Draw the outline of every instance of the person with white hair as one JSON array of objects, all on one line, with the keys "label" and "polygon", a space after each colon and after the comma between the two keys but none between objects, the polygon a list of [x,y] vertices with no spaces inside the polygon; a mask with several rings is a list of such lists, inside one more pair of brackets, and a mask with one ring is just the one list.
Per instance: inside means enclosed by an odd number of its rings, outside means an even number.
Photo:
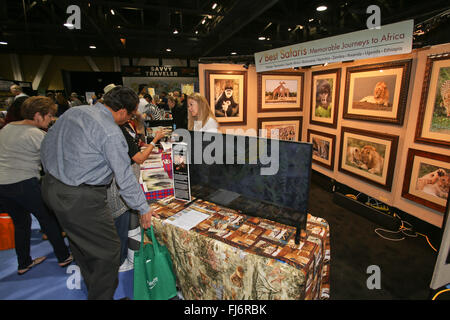
[{"label": "person with white hair", "polygon": [[20,97],[25,96],[23,97],[28,97],[28,95],[24,93],[23,94],[23,89],[19,85],[15,84],[10,87],[10,92],[15,96],[14,99],[15,100]]}]

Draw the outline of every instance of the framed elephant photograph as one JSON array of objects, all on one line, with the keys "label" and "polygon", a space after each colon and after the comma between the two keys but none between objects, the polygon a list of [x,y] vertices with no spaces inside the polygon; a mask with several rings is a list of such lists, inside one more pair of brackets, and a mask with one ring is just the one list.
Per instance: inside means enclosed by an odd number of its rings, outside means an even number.
[{"label": "framed elephant photograph", "polygon": [[450,181],[450,156],[413,149],[409,149],[408,153],[402,192],[402,197],[443,213],[445,211],[447,200],[449,195]]},{"label": "framed elephant photograph", "polygon": [[348,119],[354,119],[402,125],[403,124],[406,107],[410,77],[411,63],[412,59],[411,60],[398,61],[353,67],[348,68],[346,73],[345,96],[343,114],[343,118]]},{"label": "framed elephant photograph", "polygon": [[279,72],[277,73],[272,72],[268,73],[258,73],[258,112],[270,112],[293,111],[303,111],[303,95],[304,73],[300,72]]},{"label": "framed elephant photograph", "polygon": [[317,71],[312,73],[311,100],[310,123],[312,124],[325,126],[335,128],[337,127],[337,122],[339,101],[340,81],[341,69],[333,69],[331,70]]},{"label": "framed elephant photograph", "polygon": [[270,118],[258,118],[257,124],[259,136],[264,138],[273,139],[285,140],[290,141],[301,141],[302,129],[302,117],[272,117]]},{"label": "framed elephant photograph", "polygon": [[247,71],[227,71],[205,70],[205,74],[206,92],[205,96],[216,119],[220,125],[246,125],[247,121],[246,117],[247,105]]},{"label": "framed elephant photograph", "polygon": [[416,129],[415,140],[417,142],[443,147],[450,147],[450,53],[428,56],[426,66],[419,112]]},{"label": "framed elephant photograph", "polygon": [[308,128],[307,135],[307,141],[313,144],[313,150],[312,161],[317,164],[330,170],[333,171],[334,167],[336,136],[334,135],[309,129]]},{"label": "framed elephant photograph", "polygon": [[342,126],[340,147],[339,166],[339,171],[360,179],[389,191],[391,190],[396,156],[399,137],[394,135],[357,129]]}]

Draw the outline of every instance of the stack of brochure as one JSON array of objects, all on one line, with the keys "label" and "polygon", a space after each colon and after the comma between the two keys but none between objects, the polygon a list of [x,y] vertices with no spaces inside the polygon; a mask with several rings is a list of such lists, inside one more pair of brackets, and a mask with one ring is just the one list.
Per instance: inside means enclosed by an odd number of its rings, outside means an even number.
[{"label": "stack of brochure", "polygon": [[156,191],[169,189],[173,188],[173,180],[169,178],[167,172],[162,168],[149,168],[145,170],[141,170],[140,175],[140,182],[143,186],[145,192],[152,192]]}]

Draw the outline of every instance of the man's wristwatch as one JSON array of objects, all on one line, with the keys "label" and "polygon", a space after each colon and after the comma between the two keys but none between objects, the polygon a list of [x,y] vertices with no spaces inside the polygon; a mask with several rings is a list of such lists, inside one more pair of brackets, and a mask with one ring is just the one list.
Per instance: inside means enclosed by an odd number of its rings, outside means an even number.
[{"label": "man's wristwatch", "polygon": [[152,141],[150,144],[154,147],[156,147],[156,144]]}]

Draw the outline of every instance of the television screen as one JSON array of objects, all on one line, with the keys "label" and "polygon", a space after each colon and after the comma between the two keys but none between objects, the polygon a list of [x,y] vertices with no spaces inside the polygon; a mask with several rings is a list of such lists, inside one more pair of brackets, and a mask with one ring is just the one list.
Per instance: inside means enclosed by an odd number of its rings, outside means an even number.
[{"label": "television screen", "polygon": [[[191,158],[190,173],[191,177],[192,195],[202,197],[243,212],[250,215],[257,216],[292,226],[304,228],[306,224],[311,174],[312,144],[308,143],[275,140],[256,137],[232,135],[217,133],[191,132],[191,142],[190,146]],[[208,195],[203,194],[204,189],[208,188]],[[206,188],[196,188],[198,185]]]}]

